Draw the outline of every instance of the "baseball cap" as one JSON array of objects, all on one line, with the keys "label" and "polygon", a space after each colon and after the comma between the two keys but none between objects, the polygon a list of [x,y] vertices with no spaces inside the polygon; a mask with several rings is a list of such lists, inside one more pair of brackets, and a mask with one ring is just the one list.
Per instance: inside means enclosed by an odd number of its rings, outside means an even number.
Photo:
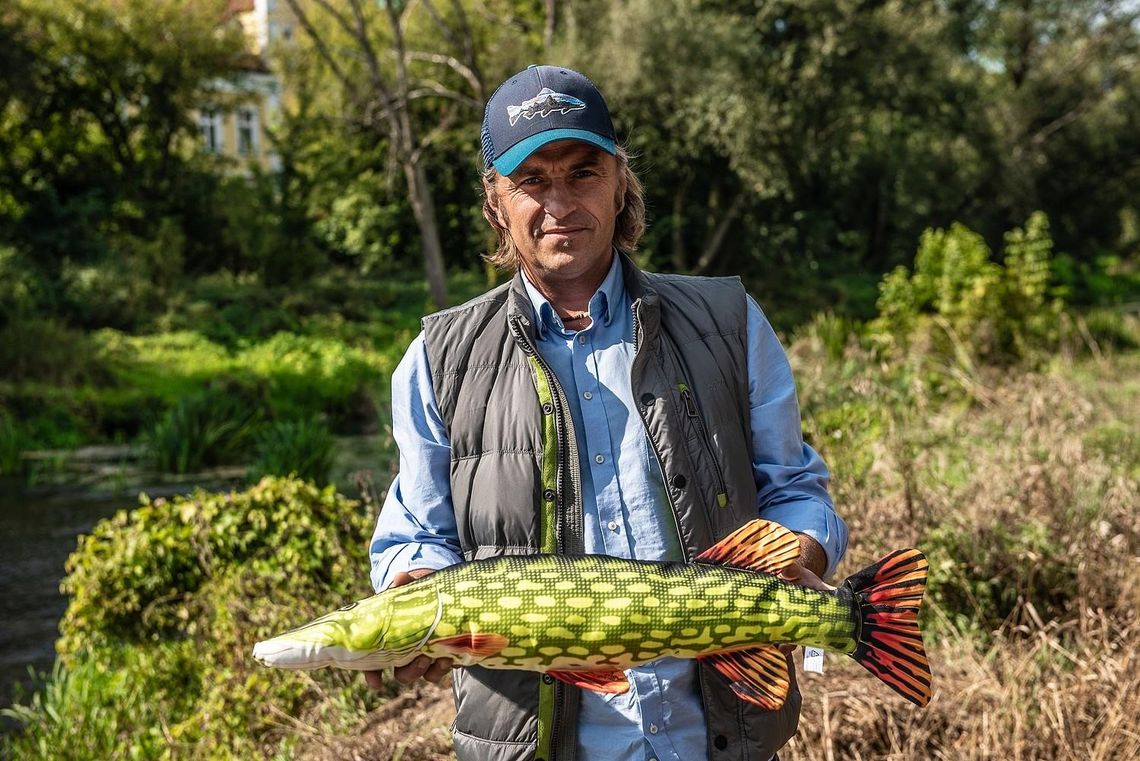
[{"label": "baseball cap", "polygon": [[486,105],[481,137],[484,165],[493,165],[500,174],[510,175],[535,151],[552,141],[568,139],[579,140],[592,144],[613,155],[616,151],[616,141],[610,114],[601,93],[587,77],[571,69],[546,65],[533,65],[511,77],[499,86]]}]

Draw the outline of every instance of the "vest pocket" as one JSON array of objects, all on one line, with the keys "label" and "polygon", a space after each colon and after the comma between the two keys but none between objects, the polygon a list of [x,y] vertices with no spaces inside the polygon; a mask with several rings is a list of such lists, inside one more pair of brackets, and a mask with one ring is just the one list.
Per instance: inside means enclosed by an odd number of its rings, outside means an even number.
[{"label": "vest pocket", "polygon": [[685,383],[679,383],[677,387],[680,394],[685,413],[696,430],[707,459],[711,466],[715,481],[716,492],[715,497],[717,507],[723,508],[728,506],[728,495],[725,479],[710,436],[699,410],[695,396],[691,388]]}]

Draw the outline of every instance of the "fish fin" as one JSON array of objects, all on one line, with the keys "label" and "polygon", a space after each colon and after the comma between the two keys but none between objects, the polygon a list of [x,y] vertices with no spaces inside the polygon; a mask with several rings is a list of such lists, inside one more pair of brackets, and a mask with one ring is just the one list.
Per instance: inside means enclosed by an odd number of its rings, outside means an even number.
[{"label": "fish fin", "polygon": [[794,533],[779,524],[761,519],[754,519],[695,557],[697,562],[727,566],[775,575],[796,561],[800,552],[799,539]]},{"label": "fish fin", "polygon": [[606,672],[553,670],[546,672],[550,676],[568,684],[600,693],[615,694],[621,694],[627,692],[631,686],[623,671]]},{"label": "fish fin", "polygon": [[520,106],[507,105],[507,111],[510,125],[513,126],[518,122],[523,110]]},{"label": "fish fin", "polygon": [[752,648],[700,657],[701,662],[711,666],[727,678],[734,693],[743,700],[768,710],[776,710],[784,704],[790,688],[790,678],[787,657],[774,646],[761,646]]},{"label": "fish fin", "polygon": [[860,610],[861,625],[853,658],[895,691],[920,707],[927,705],[932,695],[931,681],[932,677],[917,619],[926,583],[928,564],[924,554],[914,548],[890,553],[879,561],[848,578],[842,586],[852,592]]},{"label": "fish fin", "polygon": [[458,656],[468,655],[479,658],[491,656],[496,654],[506,647],[509,641],[505,636],[495,633],[465,633],[447,637],[431,640],[428,645],[441,648]]}]

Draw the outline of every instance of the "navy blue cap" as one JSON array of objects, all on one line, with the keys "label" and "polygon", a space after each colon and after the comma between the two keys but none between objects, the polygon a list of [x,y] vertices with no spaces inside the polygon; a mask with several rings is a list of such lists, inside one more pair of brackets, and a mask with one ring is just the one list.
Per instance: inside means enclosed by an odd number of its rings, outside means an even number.
[{"label": "navy blue cap", "polygon": [[616,151],[615,133],[606,103],[595,85],[586,76],[567,68],[544,65],[531,66],[509,78],[499,87],[487,102],[481,134],[482,149],[485,165],[493,165],[500,174],[510,175],[535,151],[554,140],[574,139],[592,144],[613,155]]}]

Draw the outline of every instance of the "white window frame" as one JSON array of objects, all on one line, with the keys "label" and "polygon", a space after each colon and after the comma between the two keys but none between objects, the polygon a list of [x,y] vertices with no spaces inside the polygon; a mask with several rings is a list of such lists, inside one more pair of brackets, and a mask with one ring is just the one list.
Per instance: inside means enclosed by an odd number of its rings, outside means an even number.
[{"label": "white window frame", "polygon": [[[252,107],[243,107],[238,109],[236,119],[237,149],[238,155],[245,157],[256,157],[258,150],[259,137],[258,130],[258,111]],[[243,132],[248,128],[248,143],[243,136]]]},{"label": "white window frame", "polygon": [[199,115],[198,122],[203,149],[206,153],[219,154],[223,152],[224,146],[223,119],[220,111],[212,108],[204,108]]}]

